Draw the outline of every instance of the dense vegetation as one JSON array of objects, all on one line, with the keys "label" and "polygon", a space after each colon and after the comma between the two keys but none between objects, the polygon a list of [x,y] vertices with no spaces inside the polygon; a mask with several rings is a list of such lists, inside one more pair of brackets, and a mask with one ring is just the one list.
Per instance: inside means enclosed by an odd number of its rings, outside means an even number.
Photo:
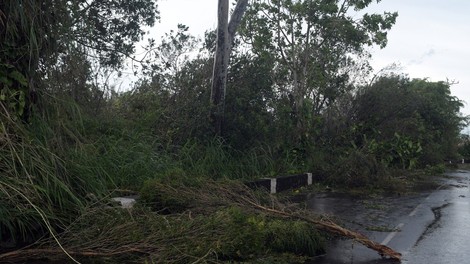
[{"label": "dense vegetation", "polygon": [[[4,0],[0,4],[0,240],[2,248],[33,242],[46,233],[64,231],[79,215],[86,224],[86,209],[117,190],[136,192],[155,180],[173,186],[185,183],[190,185],[199,179],[220,179],[244,180],[275,175],[309,171],[328,184],[376,188],[399,172],[436,166],[446,160],[468,156],[468,139],[463,141],[459,133],[467,120],[458,112],[464,103],[450,93],[450,83],[413,79],[398,73],[380,74],[371,79],[367,48],[372,45],[387,46],[387,32],[395,22],[397,13],[365,14],[359,19],[353,19],[350,14],[364,9],[374,1],[275,0],[255,2],[249,6],[233,44],[228,73],[224,120],[221,133],[217,137],[210,121],[210,89],[216,33],[208,30],[203,41],[193,37],[184,24],[165,35],[160,43],[150,39],[145,59],[134,57],[135,45],[144,35],[144,26],[153,26],[158,18],[157,6],[150,0],[63,1],[59,0],[31,1]],[[268,220],[258,215],[250,216],[254,223],[242,221],[240,208],[229,208],[210,216],[211,220],[256,228],[260,222],[272,229],[283,229],[278,220]],[[124,92],[115,92],[108,81],[110,73],[124,70],[130,60],[139,81]],[[279,240],[270,245],[256,244],[263,250],[290,246]],[[191,252],[201,258],[208,252]],[[272,235],[267,228],[259,237]],[[117,217],[97,214],[93,217]],[[308,244],[307,251],[316,251]],[[305,227],[298,223],[300,233]]]}]

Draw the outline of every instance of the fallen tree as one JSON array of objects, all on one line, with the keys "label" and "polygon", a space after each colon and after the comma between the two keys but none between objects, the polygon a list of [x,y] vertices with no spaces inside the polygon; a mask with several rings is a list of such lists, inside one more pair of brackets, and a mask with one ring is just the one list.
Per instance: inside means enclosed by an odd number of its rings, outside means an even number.
[{"label": "fallen tree", "polygon": [[[285,208],[290,208],[292,207],[283,207],[278,205],[270,208],[262,205],[256,200],[252,194],[245,190],[245,195],[241,195],[237,197],[237,193],[232,193],[234,200],[240,199],[242,200],[242,204],[251,206],[256,209],[269,214],[297,219],[313,224],[318,228],[333,234],[352,239],[377,252],[383,257],[389,257],[396,260],[401,260],[401,253],[398,252],[386,246],[373,241],[368,238],[364,235],[354,231],[349,230],[335,223],[329,218],[321,217],[314,215],[310,211],[295,209],[286,210]],[[278,208],[283,208],[285,209],[276,209]],[[230,190],[224,190],[228,192]]]},{"label": "fallen tree", "polygon": [[[317,219],[307,216],[301,216],[298,212],[292,213],[264,207],[260,205],[256,204],[252,204],[253,206],[258,208],[263,211],[273,214],[302,220],[314,224],[318,228],[333,234],[352,239],[358,242],[371,249],[376,251],[383,257],[389,257],[396,260],[401,260],[401,253],[397,252],[390,248],[384,245],[375,242],[371,240],[364,235],[354,231],[342,227],[329,219]],[[247,202],[251,203],[250,201]]]},{"label": "fallen tree", "polygon": [[[85,213],[73,224],[58,235],[58,241],[48,238],[26,248],[0,254],[0,262],[48,258],[65,258],[62,248],[78,263],[93,258],[112,258],[114,262],[128,263],[138,261],[144,258],[157,262],[176,263],[196,263],[201,261],[218,262],[235,258],[244,259],[261,253],[255,250],[272,253],[272,248],[279,249],[279,245],[268,245],[268,252],[265,245],[260,245],[256,241],[266,243],[266,237],[258,238],[268,233],[270,238],[275,234],[270,230],[273,226],[286,225],[289,237],[301,236],[312,231],[308,226],[333,234],[352,239],[378,252],[381,256],[401,260],[401,254],[388,247],[369,240],[366,236],[342,227],[327,217],[319,215],[289,203],[282,203],[274,196],[252,190],[239,183],[204,182],[191,186],[164,184],[156,181],[148,183],[142,191],[141,205],[129,210],[118,208],[94,208]],[[304,247],[303,255],[314,256],[316,239],[314,235],[307,237],[300,237],[298,241],[309,241],[307,245],[296,245],[290,248]],[[277,239],[285,239],[286,235],[280,234]],[[177,205],[171,208],[168,200]],[[294,223],[299,232],[293,230]],[[153,207],[153,212],[147,209]]]}]

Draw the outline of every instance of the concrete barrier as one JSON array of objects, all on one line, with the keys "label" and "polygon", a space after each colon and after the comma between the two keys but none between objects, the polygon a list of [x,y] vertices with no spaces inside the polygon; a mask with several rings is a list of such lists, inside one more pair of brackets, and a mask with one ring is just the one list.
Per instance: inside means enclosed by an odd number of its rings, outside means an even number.
[{"label": "concrete barrier", "polygon": [[311,185],[313,182],[313,178],[312,173],[305,173],[303,174],[291,175],[278,177],[274,178],[265,178],[245,183],[248,187],[255,189],[259,189],[261,188],[266,190],[273,194],[274,193],[280,192],[291,189],[298,188],[305,186]]},{"label": "concrete barrier", "polygon": [[470,160],[468,159],[461,159],[457,160],[444,160],[444,162],[451,164],[461,164],[470,163]]},{"label": "concrete barrier", "polygon": [[271,191],[271,178],[261,178],[263,179],[254,180],[256,181],[244,182],[246,183],[244,184],[253,189],[264,189],[267,191]]}]

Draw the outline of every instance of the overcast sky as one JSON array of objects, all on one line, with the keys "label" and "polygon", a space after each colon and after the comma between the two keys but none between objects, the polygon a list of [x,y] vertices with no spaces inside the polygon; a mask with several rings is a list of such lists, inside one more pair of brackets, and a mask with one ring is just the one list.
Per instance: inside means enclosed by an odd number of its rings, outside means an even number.
[{"label": "overcast sky", "polygon": [[[428,78],[432,81],[443,81],[447,79],[459,82],[451,87],[452,94],[462,100],[468,102],[462,111],[464,115],[470,115],[470,1],[466,0],[383,0],[378,4],[373,4],[368,8],[369,12],[397,11],[399,15],[397,22],[388,35],[388,46],[384,49],[372,49],[372,65],[376,71],[393,63],[399,63],[402,67],[402,72],[413,78]],[[153,34],[161,34],[175,28],[178,23],[186,24],[195,36],[203,36],[204,30],[216,28],[217,0],[159,0],[158,3],[161,14],[161,23],[151,30]]]}]

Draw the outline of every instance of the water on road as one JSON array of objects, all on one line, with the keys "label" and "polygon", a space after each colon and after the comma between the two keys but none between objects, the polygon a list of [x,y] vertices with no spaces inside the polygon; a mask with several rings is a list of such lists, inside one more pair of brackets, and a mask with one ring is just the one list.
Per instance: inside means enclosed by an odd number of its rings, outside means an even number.
[{"label": "water on road", "polygon": [[415,263],[437,264],[446,263],[470,263],[470,252],[469,248],[470,234],[470,207],[469,172],[459,174],[450,174],[457,177],[457,184],[454,184],[449,190],[449,194],[441,207],[435,207],[434,211],[436,219],[419,239],[415,246],[404,256],[404,263],[414,264]]},{"label": "water on road", "polygon": [[[447,174],[438,188],[417,194],[393,197],[360,199],[344,195],[330,194],[313,195],[307,199],[307,206],[318,213],[329,214],[338,218],[346,227],[364,234],[372,240],[386,245],[403,254],[403,263],[413,264],[470,263],[470,251],[467,246],[470,239],[470,193],[469,189],[470,171],[461,171]],[[350,239],[337,238],[328,242],[327,253],[313,260],[312,263],[320,263],[337,264],[341,263],[356,264],[372,264],[397,263],[396,261],[384,259],[375,252]]]}]

